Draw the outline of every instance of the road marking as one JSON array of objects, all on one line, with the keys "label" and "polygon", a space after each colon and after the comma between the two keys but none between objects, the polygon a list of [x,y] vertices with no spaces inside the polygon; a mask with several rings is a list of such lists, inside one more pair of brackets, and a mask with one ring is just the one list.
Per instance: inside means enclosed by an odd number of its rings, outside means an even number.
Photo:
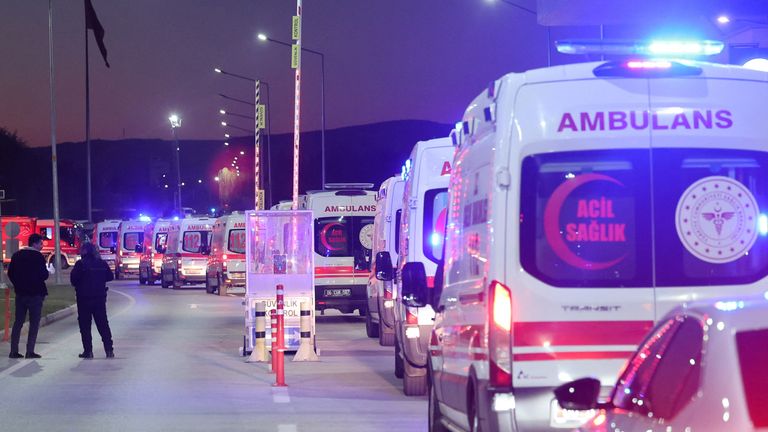
[{"label": "road marking", "polygon": [[192,309],[196,309],[198,308],[198,304],[190,304],[190,308]]},{"label": "road marking", "polygon": [[[80,334],[78,329],[78,331],[66,337],[57,343],[50,345],[41,351],[40,352],[44,360],[48,353],[52,352],[61,346],[71,344],[70,340],[72,339],[79,338]],[[37,360],[33,359],[20,359],[17,364],[9,367],[0,373],[0,380],[12,374],[18,370]],[[128,298],[129,302],[128,306],[112,315],[112,317],[118,316],[131,308],[136,302],[135,298],[128,294],[112,288],[110,291],[121,295]]]},{"label": "road marking", "polygon": [[279,425],[278,426],[278,432],[296,432],[298,431],[297,426],[296,424],[281,424]]},{"label": "road marking", "polygon": [[290,403],[290,397],[288,393],[288,388],[274,388],[273,386],[272,391],[273,403]]}]

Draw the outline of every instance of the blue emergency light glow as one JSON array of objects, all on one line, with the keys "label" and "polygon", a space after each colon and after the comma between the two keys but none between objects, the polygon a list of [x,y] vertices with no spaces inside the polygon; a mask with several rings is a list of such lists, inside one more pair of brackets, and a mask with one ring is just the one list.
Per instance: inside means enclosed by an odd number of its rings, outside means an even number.
[{"label": "blue emergency light glow", "polygon": [[764,236],[768,234],[768,215],[764,214],[760,214],[758,218],[758,230],[759,234]]},{"label": "blue emergency light glow", "polygon": [[557,51],[564,54],[587,54],[610,55],[632,55],[662,57],[682,57],[715,55],[721,53],[725,45],[721,42],[712,40],[692,41],[671,41],[657,40],[645,42],[641,41],[611,40],[565,40],[555,42]]},{"label": "blue emergency light glow", "polygon": [[151,220],[150,216],[140,215],[139,220],[143,222],[150,222]]},{"label": "blue emergency light glow", "polygon": [[216,209],[214,208],[212,208],[210,209],[211,213],[215,213],[216,211]]},{"label": "blue emergency light glow", "polygon": [[439,233],[435,232],[433,232],[430,237],[430,242],[432,246],[439,246],[441,243],[441,237]]},{"label": "blue emergency light glow", "polygon": [[672,67],[672,63],[670,61],[662,60],[631,60],[626,63],[626,66],[631,69],[668,69]]},{"label": "blue emergency light glow", "polygon": [[179,219],[179,217],[178,216],[174,216],[173,219],[174,221],[178,221]]}]

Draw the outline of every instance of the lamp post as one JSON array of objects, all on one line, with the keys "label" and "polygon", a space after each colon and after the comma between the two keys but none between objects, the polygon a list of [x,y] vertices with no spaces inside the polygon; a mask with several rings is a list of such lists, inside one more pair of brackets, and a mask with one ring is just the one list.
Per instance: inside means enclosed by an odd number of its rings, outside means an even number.
[{"label": "lamp post", "polygon": [[176,168],[177,186],[177,199],[174,204],[177,208],[180,217],[183,216],[182,200],[181,195],[181,187],[180,164],[180,145],[178,140],[177,129],[181,127],[181,119],[177,114],[172,114],[168,119],[171,125],[176,148],[175,157]]},{"label": "lamp post", "polygon": [[[325,190],[326,176],[325,149],[325,127],[326,123],[325,118],[325,83],[324,60],[324,53],[300,46],[302,51],[308,52],[319,56],[321,61],[321,183],[322,181],[321,188]],[[260,32],[257,37],[260,41],[271,42],[291,48],[291,44],[286,42],[274,39]]]},{"label": "lamp post", "polygon": [[[262,84],[266,91],[266,109],[267,143],[267,170],[268,194],[269,198],[267,207],[271,206],[272,202],[272,176],[271,153],[271,133],[270,120],[271,120],[269,99],[270,93],[268,82],[239,74],[227,71],[217,67],[214,71],[221,74],[253,83],[257,90]],[[219,93],[220,97],[230,100],[251,105],[250,103]],[[256,96],[254,104],[256,121],[257,130],[258,132],[258,96]],[[256,154],[258,158],[259,153],[257,150]],[[231,113],[225,112],[221,114],[229,114]],[[258,94],[258,89],[255,93]]]}]

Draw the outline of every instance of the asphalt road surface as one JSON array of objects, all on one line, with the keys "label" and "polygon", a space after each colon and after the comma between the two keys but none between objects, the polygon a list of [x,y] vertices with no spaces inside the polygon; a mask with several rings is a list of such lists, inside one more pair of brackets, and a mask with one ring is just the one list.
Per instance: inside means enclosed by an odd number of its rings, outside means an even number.
[{"label": "asphalt road surface", "polygon": [[41,328],[36,351],[44,357],[38,360],[12,360],[7,358],[9,343],[0,344],[0,429],[4,431],[340,431],[422,431],[427,429],[427,399],[402,395],[401,382],[393,376],[393,349],[380,347],[376,340],[365,337],[364,320],[357,316],[332,315],[318,316],[317,339],[322,361],[315,363],[292,363],[287,355],[286,372],[287,388],[273,388],[274,377],[263,364],[246,363],[237,350],[242,344],[243,310],[240,297],[222,297],[206,294],[202,287],[176,290],[139,286],[135,280],[111,282],[108,304],[110,322],[115,342],[116,359],[105,359],[97,331],[93,327],[95,359],[83,360],[76,357],[82,350],[75,315]]}]

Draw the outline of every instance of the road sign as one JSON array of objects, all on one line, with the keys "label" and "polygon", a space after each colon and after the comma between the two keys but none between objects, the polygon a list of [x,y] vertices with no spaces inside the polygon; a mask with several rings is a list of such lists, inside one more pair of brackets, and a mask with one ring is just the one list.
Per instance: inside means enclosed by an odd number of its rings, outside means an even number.
[{"label": "road sign", "polygon": [[258,190],[258,195],[257,210],[262,210],[264,209],[265,199],[265,192],[262,188]]}]

